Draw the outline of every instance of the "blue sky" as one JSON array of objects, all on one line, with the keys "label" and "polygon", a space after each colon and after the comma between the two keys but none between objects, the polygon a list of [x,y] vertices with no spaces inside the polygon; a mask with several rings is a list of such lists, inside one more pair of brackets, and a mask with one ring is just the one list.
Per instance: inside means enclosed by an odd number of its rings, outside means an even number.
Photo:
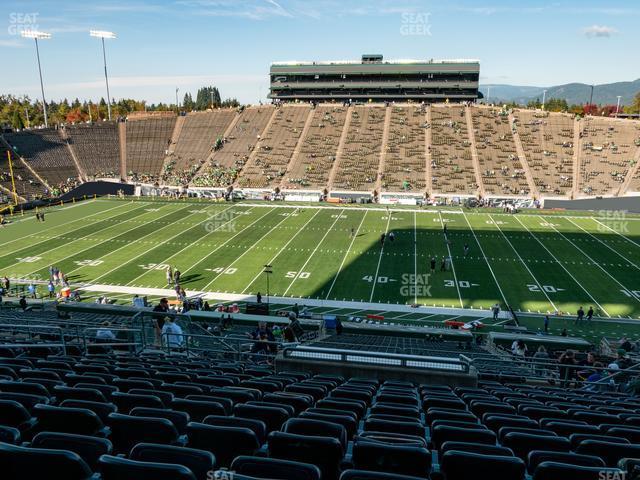
[{"label": "blue sky", "polygon": [[105,92],[99,40],[88,36],[88,29],[113,30],[119,37],[106,43],[112,97],[171,102],[175,97],[175,88],[194,93],[200,85],[217,85],[223,97],[236,97],[247,104],[267,99],[269,63],[280,60],[327,60],[358,59],[362,53],[382,53],[387,59],[409,58],[418,59],[473,58],[481,61],[481,83],[547,86],[572,82],[603,83],[640,78],[640,0],[491,1],[345,0],[107,0],[28,1],[2,0],[0,39],[0,59],[4,68],[0,80],[0,93],[40,95],[33,41],[19,37],[19,29],[33,27],[52,34],[53,39],[40,42],[46,99],[75,98],[99,99]]}]

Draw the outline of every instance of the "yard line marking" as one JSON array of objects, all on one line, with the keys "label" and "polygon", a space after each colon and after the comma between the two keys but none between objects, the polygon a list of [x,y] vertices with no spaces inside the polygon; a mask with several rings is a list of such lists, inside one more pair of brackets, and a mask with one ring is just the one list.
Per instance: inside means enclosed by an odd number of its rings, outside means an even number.
[{"label": "yard line marking", "polygon": [[[318,209],[315,214],[299,229],[297,231],[289,240],[278,252],[278,253],[267,262],[270,266],[276,259],[285,249],[305,228],[320,212]],[[260,276],[263,273],[261,269],[256,275],[250,282],[242,291],[241,293],[245,293],[247,289],[251,287],[251,286]]]},{"label": "yard line marking", "polygon": [[[54,261],[48,263],[54,264],[59,262],[63,262],[68,259],[73,257],[85,251],[111,241],[114,239],[109,237],[108,239],[94,243],[87,247],[81,250],[76,251],[70,255]],[[141,224],[137,224],[130,228],[118,234],[117,236],[123,235],[131,231],[146,225],[153,223],[158,217],[154,217],[154,219]],[[66,244],[59,247],[57,247],[47,252],[47,254],[64,247],[68,247],[70,245]],[[121,225],[121,223],[117,223],[106,228],[100,231],[108,230],[116,227]],[[30,275],[46,267],[41,267],[24,275]],[[93,232],[85,236],[75,240],[75,241],[80,240],[89,236],[93,235]],[[169,213],[175,213],[175,210]]]},{"label": "yard line marking", "polygon": [[309,256],[298,272],[294,277],[282,296],[286,296],[288,292],[305,268],[327,236],[332,230],[335,225],[340,219],[345,210],[342,209],[330,227],[326,231],[324,235],[318,243],[313,251]]},{"label": "yard line marking", "polygon": [[611,316],[595,299],[583,286],[574,276],[541,241],[537,237],[518,217],[516,214],[512,217],[515,218],[525,229],[547,252],[555,261],[562,268],[599,308],[609,317]]},{"label": "yard line marking", "polygon": [[[375,287],[377,283],[379,271],[384,250],[384,243],[382,243],[379,256],[376,270],[370,296],[369,302],[373,302],[373,296],[375,291]],[[387,210],[387,224],[385,230],[385,239],[387,242],[386,235],[388,231],[391,218],[392,214],[391,211]]]},{"label": "yard line marking", "polygon": [[338,270],[334,276],[333,280],[325,299],[326,300],[328,299],[330,294],[343,267],[355,240],[357,238],[366,216],[369,210],[365,210],[365,212],[357,229],[344,256],[340,266]]},{"label": "yard line marking", "polygon": [[[629,292],[633,289],[629,289],[622,284],[591,257],[579,247],[571,240],[553,226],[553,224],[550,224],[554,231],[557,233],[570,243],[577,249],[587,258],[608,276],[616,283],[626,291]],[[631,296],[637,301],[640,302],[640,298],[639,298],[634,295]]]},{"label": "yard line marking", "polygon": [[[105,213],[123,206],[134,204],[135,202],[131,201],[121,205],[97,212],[93,214],[67,222],[60,224],[56,224],[43,230],[9,241],[4,244],[5,246],[15,242],[24,242],[24,240],[30,237],[38,238],[42,233],[55,228],[60,227],[101,214]],[[57,237],[68,234],[85,227],[86,225],[83,226],[53,237],[31,245],[31,248],[51,240]],[[25,248],[23,243],[22,247],[9,251],[2,250],[2,255],[12,254]],[[103,220],[107,220],[113,217],[107,217]]]},{"label": "yard line marking", "polygon": [[577,224],[570,219],[568,219],[571,223],[579,228],[593,238],[621,257],[631,265],[640,271],[640,267],[636,264],[623,255],[615,249],[610,246],[609,245],[590,233],[590,232],[586,230],[578,224]]},{"label": "yard line marking", "polygon": [[492,217],[489,213],[489,217],[496,226],[504,238],[511,247],[517,256],[520,261],[529,273],[534,281],[538,287],[543,293],[555,311],[558,311],[558,309],[547,293],[530,269],[526,263],[522,258],[519,253],[497,223]]},{"label": "yard line marking", "polygon": [[[270,228],[254,243],[239,256],[237,257],[229,264],[217,275],[208,283],[201,289],[207,292],[207,288],[219,278],[223,274],[225,270],[231,267],[239,260],[250,251],[268,235],[282,223],[289,219],[293,218],[293,216],[284,216],[277,224]],[[206,259],[210,254],[205,257]],[[297,210],[293,212],[297,212]]]},{"label": "yard line marking", "polygon": [[[464,307],[461,295],[454,264],[453,259],[447,237],[445,233],[445,243],[447,247],[448,255],[451,260],[451,265],[455,283],[461,307],[461,308],[465,308]],[[443,218],[439,210],[438,213],[443,230],[444,228],[444,223]]]},{"label": "yard line marking", "polygon": [[509,304],[498,281],[490,264],[478,239],[475,232],[468,219],[464,211],[463,212],[463,217],[468,225],[478,246],[483,257],[488,267],[496,285],[507,307]]},{"label": "yard line marking", "polygon": [[[188,268],[182,271],[182,275],[187,272],[224,246],[229,242],[259,221],[274,210],[270,208],[266,213],[258,218],[221,244],[208,254],[197,261]],[[184,248],[173,254],[162,261],[161,263],[167,263],[171,259],[186,250],[193,247],[192,243],[188,243]],[[222,227],[236,219],[232,217],[232,218],[206,234],[200,238],[205,238],[215,232]],[[148,272],[145,272],[127,284],[128,285],[140,278]],[[252,206],[247,212],[253,210]]]},{"label": "yard line marking", "polygon": [[[122,264],[117,266],[102,274],[96,278],[91,280],[91,282],[95,282],[99,279],[104,277],[110,274],[114,271],[132,262],[138,258],[148,253],[150,250],[146,250],[141,253],[133,257],[129,258]],[[159,243],[154,244],[153,248],[156,248],[164,244],[185,233],[185,231],[180,231],[180,232]],[[234,207],[232,206],[224,209],[219,213],[222,213]],[[203,222],[195,225],[189,229],[187,231],[200,225]],[[187,218],[192,215],[196,215],[201,212],[195,213],[195,212],[184,218]],[[108,256],[118,250],[115,250],[104,256]],[[125,244],[122,248],[128,247],[131,244]],[[208,208],[206,208],[201,211],[208,211]],[[149,234],[149,235],[157,233],[157,231]],[[141,239],[135,240],[137,241]]]},{"label": "yard line marking", "polygon": [[[68,247],[70,243],[66,243],[56,247],[55,247],[50,250],[46,250],[43,254],[49,255],[50,253],[60,249]],[[31,246],[32,247],[45,243],[56,238],[64,239],[65,233],[57,236],[50,239],[45,240]],[[93,235],[97,232],[92,232],[79,238],[75,238],[71,241],[73,242],[84,239]],[[120,224],[116,224],[107,226],[99,231],[100,232],[106,231],[119,225]],[[119,212],[114,215],[101,220],[95,223],[109,220],[123,213]],[[18,261],[7,266],[6,268],[14,268],[22,262]],[[28,247],[21,247],[23,248],[1,255],[4,256],[8,256],[21,250]],[[135,212],[140,209],[135,209],[130,212],[131,213]],[[64,257],[62,260],[69,258],[70,257]],[[79,228],[84,228],[83,226]],[[79,251],[75,253],[80,253]]]},{"label": "yard line marking", "polygon": [[634,241],[623,234],[614,229],[613,229],[604,223],[593,217],[586,217],[593,220],[608,229],[612,231],[618,235],[622,237],[629,242],[639,247],[640,247],[640,244]]}]

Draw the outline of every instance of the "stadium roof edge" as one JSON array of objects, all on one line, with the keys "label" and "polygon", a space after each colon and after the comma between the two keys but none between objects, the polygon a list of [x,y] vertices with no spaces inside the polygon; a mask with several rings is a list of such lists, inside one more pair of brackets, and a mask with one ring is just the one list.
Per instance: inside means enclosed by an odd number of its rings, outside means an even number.
[{"label": "stadium roof edge", "polygon": [[[375,63],[378,64],[436,64],[459,63],[479,63],[480,59],[443,59],[439,60],[429,59],[393,59]],[[281,61],[271,62],[270,66],[284,66],[307,65],[345,65],[362,64],[362,60],[334,60],[332,61]]]}]

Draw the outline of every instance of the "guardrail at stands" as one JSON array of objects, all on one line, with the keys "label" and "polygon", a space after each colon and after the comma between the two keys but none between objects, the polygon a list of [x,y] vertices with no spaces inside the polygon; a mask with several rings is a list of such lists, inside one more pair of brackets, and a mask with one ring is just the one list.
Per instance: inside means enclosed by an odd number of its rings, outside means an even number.
[{"label": "guardrail at stands", "polygon": [[[60,348],[65,356],[67,346],[63,330],[61,327],[41,325],[36,326],[30,325],[6,325],[3,330],[2,334],[7,334],[12,335],[12,343],[2,343],[2,348],[33,348],[37,347]],[[42,341],[35,341],[43,335],[60,337],[60,342]],[[16,342],[16,336],[21,334],[28,336],[29,343],[20,342]]]}]

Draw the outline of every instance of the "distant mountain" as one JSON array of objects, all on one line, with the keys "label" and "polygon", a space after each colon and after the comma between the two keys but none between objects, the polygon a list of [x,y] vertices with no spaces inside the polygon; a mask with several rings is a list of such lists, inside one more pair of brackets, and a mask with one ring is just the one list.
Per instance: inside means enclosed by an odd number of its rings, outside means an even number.
[{"label": "distant mountain", "polygon": [[[591,86],[583,83],[571,83],[569,84],[547,87],[521,86],[498,84],[481,85],[479,89],[486,98],[490,88],[490,101],[496,103],[512,101],[523,104],[536,99],[542,100],[543,90],[547,90],[546,99],[554,98],[565,99],[569,105],[588,103],[591,95]],[[621,95],[621,105],[628,105],[633,103],[633,98],[640,90],[640,79],[629,82],[619,82],[607,84],[595,85],[593,92],[593,102],[597,104],[608,104],[615,105],[617,101],[617,96]]]}]

